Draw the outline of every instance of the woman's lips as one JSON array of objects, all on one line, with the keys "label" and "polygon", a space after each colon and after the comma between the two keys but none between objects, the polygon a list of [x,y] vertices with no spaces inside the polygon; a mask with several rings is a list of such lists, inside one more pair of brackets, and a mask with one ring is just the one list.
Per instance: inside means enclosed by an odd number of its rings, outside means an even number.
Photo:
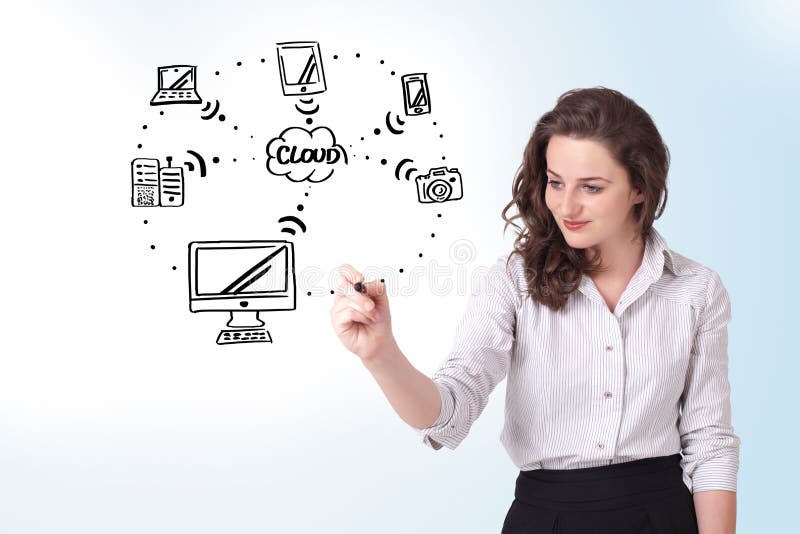
[{"label": "woman's lips", "polygon": [[574,231],[582,228],[591,221],[585,221],[575,224],[569,222],[565,220],[564,219],[564,223],[567,228]]}]

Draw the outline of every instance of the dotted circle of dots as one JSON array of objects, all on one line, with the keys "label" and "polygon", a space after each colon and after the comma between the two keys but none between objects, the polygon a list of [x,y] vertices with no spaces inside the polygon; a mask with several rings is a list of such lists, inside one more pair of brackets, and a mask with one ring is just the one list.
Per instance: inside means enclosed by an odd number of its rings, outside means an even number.
[{"label": "dotted circle of dots", "polygon": [[404,271],[403,267],[402,269],[401,267],[399,270],[400,273],[403,273]]},{"label": "dotted circle of dots", "polygon": [[385,159],[381,159],[381,163],[382,165],[386,165],[387,164],[387,160],[384,158]]},{"label": "dotted circle of dots", "polygon": [[220,122],[224,122],[226,120],[226,116],[224,114],[220,114],[218,118],[218,119]]},{"label": "dotted circle of dots", "polygon": [[216,164],[217,162],[218,164],[220,160],[219,157],[215,156],[212,158],[212,162]]},{"label": "dotted circle of dots", "polygon": [[297,210],[299,211],[303,211],[304,210],[304,206],[302,204],[298,204],[297,206]]},{"label": "dotted circle of dots", "polygon": [[381,131],[380,128],[375,128],[373,132],[376,135],[380,135]]},{"label": "dotted circle of dots", "polygon": [[215,71],[215,75],[218,75],[216,76],[220,75],[220,71]]},{"label": "dotted circle of dots", "polygon": [[239,60],[236,64],[237,66],[241,66],[242,64],[241,60],[240,62]]},{"label": "dotted circle of dots", "polygon": [[150,247],[152,251],[153,250],[155,249],[155,245],[151,245]]}]

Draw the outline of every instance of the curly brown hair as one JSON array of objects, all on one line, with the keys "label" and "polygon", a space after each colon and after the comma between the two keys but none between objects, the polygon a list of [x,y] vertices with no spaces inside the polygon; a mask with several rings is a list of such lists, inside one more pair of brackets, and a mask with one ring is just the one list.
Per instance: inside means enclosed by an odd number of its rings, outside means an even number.
[{"label": "curly brown hair", "polygon": [[[512,187],[512,199],[501,212],[505,223],[504,231],[512,224],[518,232],[509,261],[515,253],[523,258],[529,296],[556,311],[565,306],[570,294],[578,289],[582,274],[590,275],[602,271],[600,257],[588,258],[585,249],[575,249],[567,243],[545,201],[547,178],[546,150],[552,136],[559,135],[581,140],[591,140],[601,143],[617,162],[627,170],[630,186],[643,192],[644,201],[634,206],[634,215],[642,238],[646,243],[654,221],[663,214],[668,195],[666,182],[670,161],[669,151],[649,114],[628,97],[617,91],[600,86],[566,91],[560,96],[554,108],[539,119],[524,150],[522,163],[518,169]],[[510,218],[506,214],[515,205],[518,213]],[[522,218],[524,229],[512,221]]]}]

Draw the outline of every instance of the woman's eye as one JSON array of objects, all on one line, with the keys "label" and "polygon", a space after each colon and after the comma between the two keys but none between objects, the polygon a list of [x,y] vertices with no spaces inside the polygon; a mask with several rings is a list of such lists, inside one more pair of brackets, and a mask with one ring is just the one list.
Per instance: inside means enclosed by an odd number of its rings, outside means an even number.
[{"label": "woman's eye", "polygon": [[[596,193],[601,192],[603,188],[595,186],[589,185],[588,184],[583,187],[586,187],[588,192],[591,193]],[[557,188],[559,185],[560,187],[560,182],[553,180],[549,180],[547,183]]]}]

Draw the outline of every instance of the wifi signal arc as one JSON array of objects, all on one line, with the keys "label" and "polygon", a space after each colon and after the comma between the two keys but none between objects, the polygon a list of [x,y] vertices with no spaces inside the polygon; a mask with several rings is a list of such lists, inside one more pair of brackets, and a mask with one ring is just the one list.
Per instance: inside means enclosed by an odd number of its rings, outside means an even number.
[{"label": "wifi signal arc", "polygon": [[[413,160],[408,158],[403,158],[397,165],[395,169],[395,176],[397,180],[400,180],[400,170],[403,165],[407,163],[413,163]],[[419,169],[411,167],[405,171],[404,176],[407,181],[410,180],[410,174]]]},{"label": "wifi signal arc", "polygon": [[[295,109],[299,112],[304,115],[312,115],[318,112],[320,108],[318,104],[312,109],[310,110],[305,110],[299,107],[298,104],[295,104]],[[313,98],[311,102],[306,102],[301,100],[301,102],[306,103],[313,103]]]},{"label": "wifi signal arc", "polygon": [[[279,223],[290,222],[294,223],[301,229],[303,233],[306,233],[307,228],[303,221],[296,217],[297,216],[290,215],[282,217],[278,220]],[[280,231],[293,235],[297,234],[293,228],[289,227],[284,227]]]},{"label": "wifi signal arc", "polygon": [[[391,115],[391,111],[388,111],[386,115],[385,121],[387,128],[393,134],[398,135],[403,134],[404,130],[396,128],[392,125],[390,121]],[[400,119],[399,115],[396,115],[396,120],[400,126],[404,125],[406,123],[401,119]]]},{"label": "wifi signal arc", "polygon": [[[220,104],[218,100],[215,101],[214,109],[207,115],[201,115],[202,120],[209,120],[216,116],[219,110]],[[211,106],[210,100],[202,109],[201,111],[204,112],[208,111]]]},{"label": "wifi signal arc", "polygon": [[[187,150],[187,153],[195,157],[198,161],[200,169],[200,176],[205,178],[206,174],[206,165],[204,160],[200,154],[192,150]],[[194,165],[188,161],[183,163],[186,164],[190,171],[194,171]]]}]

